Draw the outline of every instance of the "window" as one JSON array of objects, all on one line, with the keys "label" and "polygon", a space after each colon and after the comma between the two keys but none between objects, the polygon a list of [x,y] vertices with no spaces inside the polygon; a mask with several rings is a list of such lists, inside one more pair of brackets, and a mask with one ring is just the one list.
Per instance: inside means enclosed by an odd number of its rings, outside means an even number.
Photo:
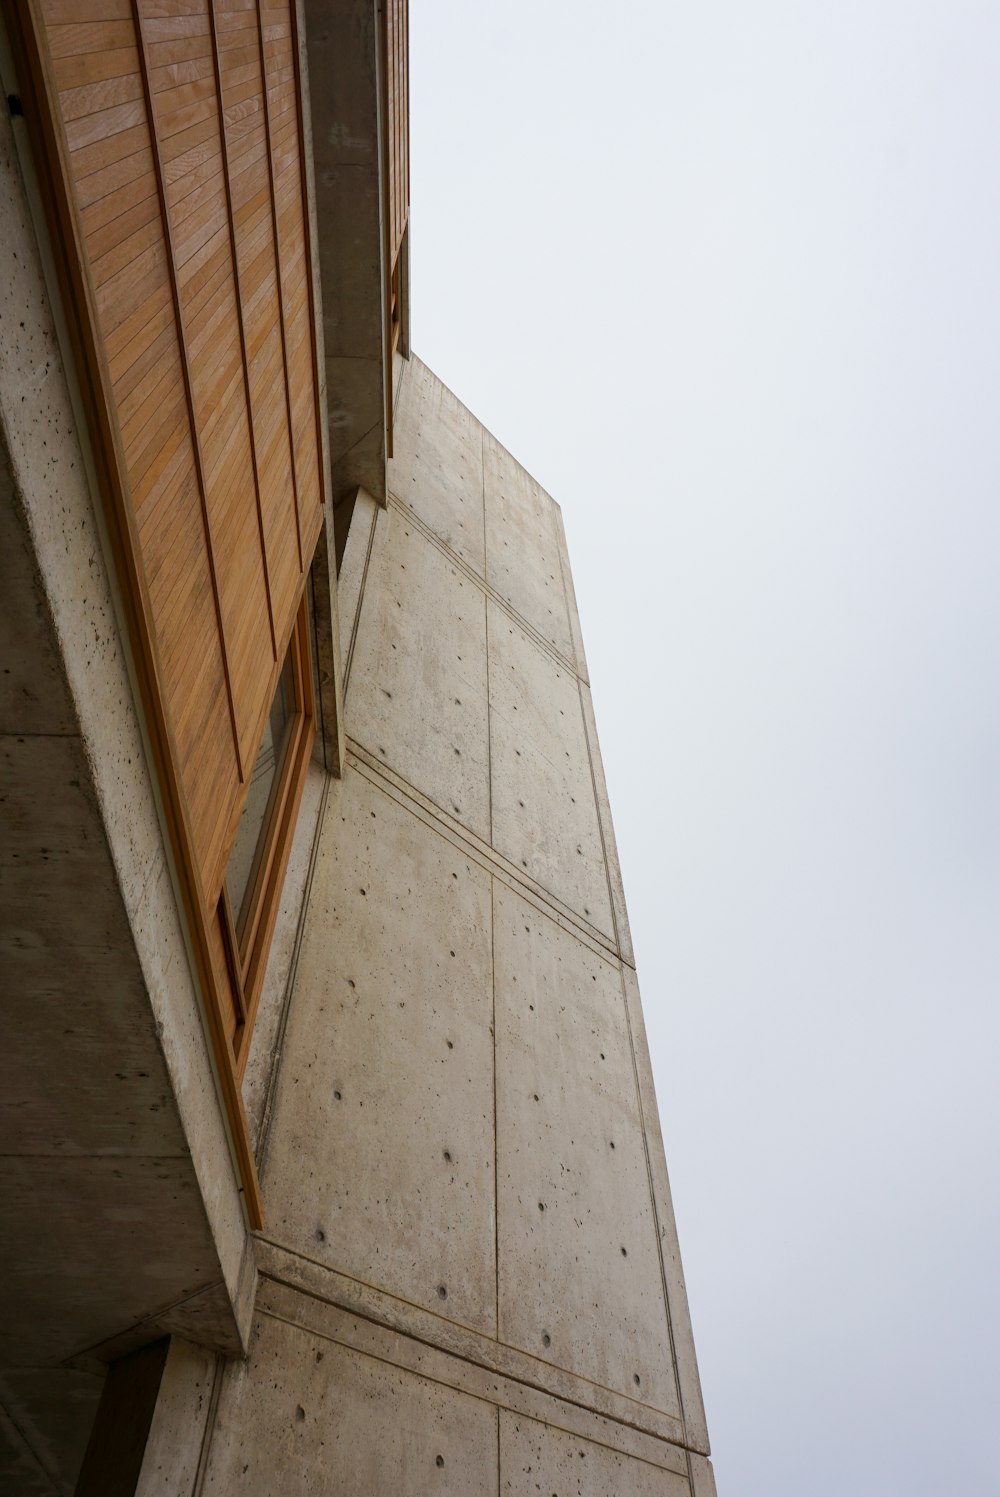
[{"label": "window", "polygon": [[302,787],[314,735],[314,694],[310,656],[307,605],[303,598],[267,718],[229,861],[218,910],[225,938],[238,1023],[233,1043],[240,1071],[244,1067],[294,829]]}]

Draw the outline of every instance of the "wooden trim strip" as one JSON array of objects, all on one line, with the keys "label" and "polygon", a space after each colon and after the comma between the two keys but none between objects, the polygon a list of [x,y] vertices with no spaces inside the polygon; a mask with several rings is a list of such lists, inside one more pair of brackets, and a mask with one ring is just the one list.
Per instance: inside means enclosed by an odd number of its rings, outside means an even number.
[{"label": "wooden trim strip", "polygon": [[[272,226],[274,246],[276,289],[281,337],[286,411],[300,575],[305,571],[305,564],[299,512],[298,495],[299,491],[292,406],[289,385],[289,366],[284,308],[284,292],[275,182],[268,80],[260,0],[254,2],[261,74]],[[295,0],[289,0],[291,6]]]},{"label": "wooden trim strip", "polygon": [[149,132],[167,250],[167,268],[174,307],[182,370],[203,522],[208,542],[207,550],[217,624],[222,647],[222,656],[227,692],[227,699],[241,784],[246,783],[247,773],[241,745],[215,561],[215,546],[208,509],[204,459],[202,451],[192,385],[191,364],[184,325],[182,305],[178,281],[174,234],[166,193],[161,146],[157,131],[154,98],[149,75],[150,66],[140,0],[130,0],[138,44],[138,60],[149,119]]},{"label": "wooden trim strip", "polygon": [[324,460],[323,421],[317,335],[317,310],[315,296],[315,271],[312,220],[309,210],[308,169],[306,158],[306,139],[298,14],[298,0],[289,0],[289,4],[295,85],[295,97],[299,139],[300,180],[301,187],[304,244],[309,311],[310,339],[316,430],[317,462],[319,473],[319,499],[321,508],[325,507],[328,496],[328,477]]},{"label": "wooden trim strip", "polygon": [[297,708],[293,736],[287,745],[279,771],[281,776],[268,830],[268,842],[262,862],[254,877],[253,914],[249,929],[244,933],[245,956],[241,958],[237,944],[233,947],[242,985],[240,999],[246,1019],[235,1037],[234,1048],[238,1072],[242,1077],[247,1061],[255,1018],[263,986],[272,936],[280,901],[280,891],[287,866],[316,728],[316,710],[310,653],[308,609],[304,593],[299,604],[289,646],[293,660],[293,677]]},{"label": "wooden trim strip", "polygon": [[253,400],[251,388],[244,316],[244,307],[234,215],[221,66],[217,27],[216,0],[208,0],[215,82],[218,104],[225,190],[235,284],[249,433],[254,481],[255,496],[273,659],[277,662],[278,654],[262,506]]},{"label": "wooden trim strip", "polygon": [[118,582],[135,675],[184,913],[190,933],[196,980],[203,999],[213,1055],[247,1217],[252,1230],[260,1230],[264,1223],[263,1205],[241,1090],[217,996],[205,915],[205,902],[183,790],[179,779],[177,750],[168,716],[150,600],[140,560],[141,549],[125,476],[127,470],[116,421],[112,381],[97,329],[96,306],[79,221],[67,185],[73,178],[57,105],[58,93],[47,49],[45,24],[36,0],[15,0],[8,13],[22,95],[60,288],[62,306],[76,368],[116,578]]},{"label": "wooden trim strip", "polygon": [[226,936],[225,946],[233,991],[240,1027],[245,1026],[247,1017],[243,991],[243,983],[238,956],[239,946],[236,930],[236,924],[226,881],[224,879],[220,896],[220,910]]}]

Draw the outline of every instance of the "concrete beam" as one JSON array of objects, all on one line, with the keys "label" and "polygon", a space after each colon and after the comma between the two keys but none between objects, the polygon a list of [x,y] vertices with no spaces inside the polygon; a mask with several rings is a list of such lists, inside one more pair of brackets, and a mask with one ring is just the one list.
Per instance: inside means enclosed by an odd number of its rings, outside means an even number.
[{"label": "concrete beam", "polygon": [[332,7],[327,0],[303,0],[308,70],[322,307],[332,495],[334,505],[359,484],[382,504],[386,495],[385,328],[379,90],[380,28],[375,0],[346,0]]}]

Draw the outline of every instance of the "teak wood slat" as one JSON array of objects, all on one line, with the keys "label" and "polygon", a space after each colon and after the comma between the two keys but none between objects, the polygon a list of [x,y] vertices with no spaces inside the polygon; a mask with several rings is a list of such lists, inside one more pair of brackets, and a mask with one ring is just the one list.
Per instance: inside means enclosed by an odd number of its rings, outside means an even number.
[{"label": "teak wood slat", "polygon": [[[14,0],[14,34],[28,117],[129,634],[139,690],[219,1079],[250,1222],[260,1226],[263,1211],[239,1088],[274,911],[261,904],[256,916],[253,966],[234,969],[226,954],[224,876],[269,707],[290,638],[309,651],[301,604],[325,499],[297,28],[293,4],[261,6],[244,0]],[[284,785],[279,820],[289,837],[302,779]],[[308,712],[296,731],[295,774],[303,774],[313,727]],[[270,849],[265,882],[280,882],[287,851],[279,839]]]}]

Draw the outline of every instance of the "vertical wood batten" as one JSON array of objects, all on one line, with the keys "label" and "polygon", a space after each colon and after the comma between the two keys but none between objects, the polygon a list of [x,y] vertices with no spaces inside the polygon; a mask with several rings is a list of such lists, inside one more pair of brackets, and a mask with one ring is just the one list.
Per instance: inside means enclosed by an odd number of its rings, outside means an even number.
[{"label": "vertical wood batten", "polygon": [[261,488],[255,428],[255,417],[248,362],[245,323],[244,303],[233,204],[225,105],[219,49],[216,9],[216,0],[208,0],[215,84],[218,102],[223,171],[231,252],[235,282],[238,320],[249,436],[251,451],[257,519],[264,566],[264,579],[273,661],[278,663],[278,651],[272,600],[270,572],[261,499]]},{"label": "vertical wood batten", "polygon": [[308,184],[308,169],[305,157],[304,90],[301,72],[301,39],[299,31],[297,0],[289,0],[292,51],[299,144],[300,186],[303,209],[303,236],[309,315],[309,333],[313,378],[317,462],[319,475],[319,502],[321,510],[325,507],[328,495],[328,477],[323,457],[323,417],[321,399],[321,384],[316,333],[317,315],[315,292],[316,281],[313,249]]},{"label": "vertical wood batten", "polygon": [[149,131],[164,234],[168,251],[168,273],[181,357],[182,375],[196,469],[202,518],[207,541],[208,559],[218,631],[223,646],[222,653],[228,705],[240,782],[246,784],[247,774],[240,737],[223,616],[220,600],[212,530],[208,508],[203,455],[192,386],[190,361],[185,331],[178,279],[174,234],[166,193],[161,144],[159,139],[151,85],[147,40],[145,35],[140,0],[130,0],[136,35],[139,43],[139,67],[149,121]]},{"label": "vertical wood batten", "polygon": [[289,377],[289,364],[284,306],[284,285],[277,203],[267,65],[260,0],[254,0],[254,6],[261,72],[270,201],[275,258],[277,299],[283,364],[286,413],[289,441],[291,473],[294,501],[295,522],[300,575],[305,572],[305,556],[299,511],[299,494],[296,445]]}]

